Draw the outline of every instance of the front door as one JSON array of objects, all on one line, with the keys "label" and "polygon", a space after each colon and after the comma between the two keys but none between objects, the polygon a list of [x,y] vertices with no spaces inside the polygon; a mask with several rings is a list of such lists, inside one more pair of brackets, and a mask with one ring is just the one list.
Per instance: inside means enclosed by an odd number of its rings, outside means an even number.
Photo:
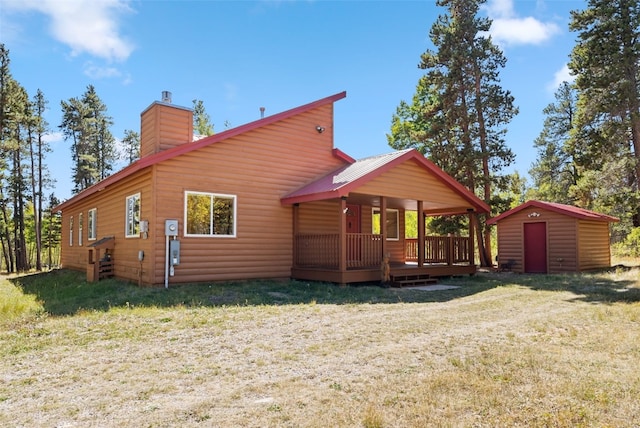
[{"label": "front door", "polygon": [[346,233],[361,233],[360,226],[360,205],[347,205],[347,220]]},{"label": "front door", "polygon": [[546,233],[546,222],[537,222],[535,223],[524,223],[524,271],[527,273],[547,273],[547,256]]},{"label": "front door", "polygon": [[[347,205],[346,220],[346,234],[357,234],[361,233],[360,227],[361,229],[360,205]],[[361,244],[359,238],[361,237],[354,235],[348,236],[347,241],[347,262],[348,266],[352,266],[357,265],[361,258]]]}]

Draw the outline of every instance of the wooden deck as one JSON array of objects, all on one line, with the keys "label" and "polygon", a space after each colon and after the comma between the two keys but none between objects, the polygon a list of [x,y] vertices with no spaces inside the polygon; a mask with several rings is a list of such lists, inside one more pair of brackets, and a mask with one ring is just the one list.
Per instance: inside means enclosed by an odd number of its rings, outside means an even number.
[{"label": "wooden deck", "polygon": [[[369,234],[346,234],[345,241],[344,261],[340,263],[340,236],[336,234],[300,234],[295,237],[295,257],[291,275],[293,279],[331,282],[342,284],[370,282],[380,282],[381,278],[380,264],[383,257],[383,240],[381,235]],[[473,247],[469,237],[438,236],[429,236],[424,239],[424,259],[421,267],[418,261],[418,239],[404,239],[404,262],[392,260],[390,266],[392,277],[410,276],[444,277],[476,274],[476,268],[472,258]]]},{"label": "wooden deck", "polygon": [[[341,284],[346,284],[372,282],[379,283],[381,279],[381,273],[380,268],[367,268],[349,269],[343,272],[336,269],[317,267],[292,267],[291,278],[299,280],[304,280],[330,282]],[[475,265],[451,265],[441,264],[425,265],[421,267],[414,263],[409,263],[405,264],[391,264],[391,276],[426,274],[432,277],[441,277],[471,275],[475,274],[477,270]]]}]

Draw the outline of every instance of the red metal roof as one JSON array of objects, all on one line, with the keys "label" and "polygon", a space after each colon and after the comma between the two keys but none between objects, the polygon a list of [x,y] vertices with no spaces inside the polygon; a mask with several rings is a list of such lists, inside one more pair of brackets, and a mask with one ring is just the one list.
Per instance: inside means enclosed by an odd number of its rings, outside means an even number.
[{"label": "red metal roof", "polygon": [[518,212],[530,207],[534,207],[542,209],[546,209],[552,211],[565,215],[581,219],[606,222],[619,222],[618,218],[573,206],[557,203],[531,200],[488,220],[486,224],[490,225],[495,224],[501,220]]},{"label": "red metal roof", "polygon": [[[233,128],[193,142],[184,144],[143,158],[130,165],[77,194],[54,208],[53,211],[61,211],[72,204],[109,186],[145,168],[175,157],[221,141],[302,113],[327,104],[333,103],[346,97],[346,91],[333,95],[304,105]],[[353,159],[337,149],[333,155],[348,162]]]},{"label": "red metal roof", "polygon": [[477,197],[465,187],[451,177],[415,149],[407,149],[386,154],[364,158],[343,167],[285,196],[280,201],[284,204],[291,204],[337,198],[345,196],[376,177],[398,165],[409,160],[416,160],[423,167],[470,203],[478,212],[490,212],[490,207]]}]

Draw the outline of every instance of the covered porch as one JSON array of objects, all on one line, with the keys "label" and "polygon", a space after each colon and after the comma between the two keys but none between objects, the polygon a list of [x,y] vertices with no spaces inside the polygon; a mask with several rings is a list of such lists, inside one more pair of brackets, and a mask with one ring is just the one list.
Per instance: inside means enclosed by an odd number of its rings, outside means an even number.
[{"label": "covered porch", "polygon": [[[283,205],[292,205],[293,253],[291,277],[295,279],[333,282],[341,284],[364,282],[380,282],[382,278],[382,266],[388,264],[392,281],[398,283],[417,277],[424,278],[472,274],[476,272],[474,238],[477,213],[487,213],[490,207],[415,150],[411,149],[356,161],[282,198]],[[462,215],[468,216],[468,230],[466,236],[426,236],[427,216]],[[415,225],[411,226],[414,238],[407,238],[406,212],[415,212]]]},{"label": "covered porch", "polygon": [[[292,278],[302,280],[326,281],[342,284],[369,282],[380,282],[382,265],[385,254],[389,257],[391,283],[409,282],[410,279],[425,279],[450,276],[470,275],[475,273],[473,227],[470,225],[469,236],[425,236],[424,216],[420,216],[422,227],[418,226],[418,238],[401,238],[396,241],[390,241],[383,224],[388,224],[388,220],[381,214],[379,230],[383,233],[294,233],[294,257],[292,271]],[[294,229],[298,229],[296,225],[299,214],[297,205],[294,209]],[[345,202],[345,208],[340,208],[340,217],[349,218],[343,214],[349,210]],[[469,224],[474,225],[473,212],[469,212]],[[342,230],[350,228],[347,222]],[[403,221],[401,227],[403,234],[405,229]]]}]

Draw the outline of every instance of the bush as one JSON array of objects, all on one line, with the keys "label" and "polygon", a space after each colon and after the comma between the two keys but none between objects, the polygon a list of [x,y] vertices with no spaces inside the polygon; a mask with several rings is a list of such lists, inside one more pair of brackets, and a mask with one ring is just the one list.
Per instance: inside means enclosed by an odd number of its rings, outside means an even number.
[{"label": "bush", "polygon": [[612,249],[613,254],[619,257],[640,257],[640,226],[635,228],[631,229],[631,231],[621,243],[613,244]]}]

